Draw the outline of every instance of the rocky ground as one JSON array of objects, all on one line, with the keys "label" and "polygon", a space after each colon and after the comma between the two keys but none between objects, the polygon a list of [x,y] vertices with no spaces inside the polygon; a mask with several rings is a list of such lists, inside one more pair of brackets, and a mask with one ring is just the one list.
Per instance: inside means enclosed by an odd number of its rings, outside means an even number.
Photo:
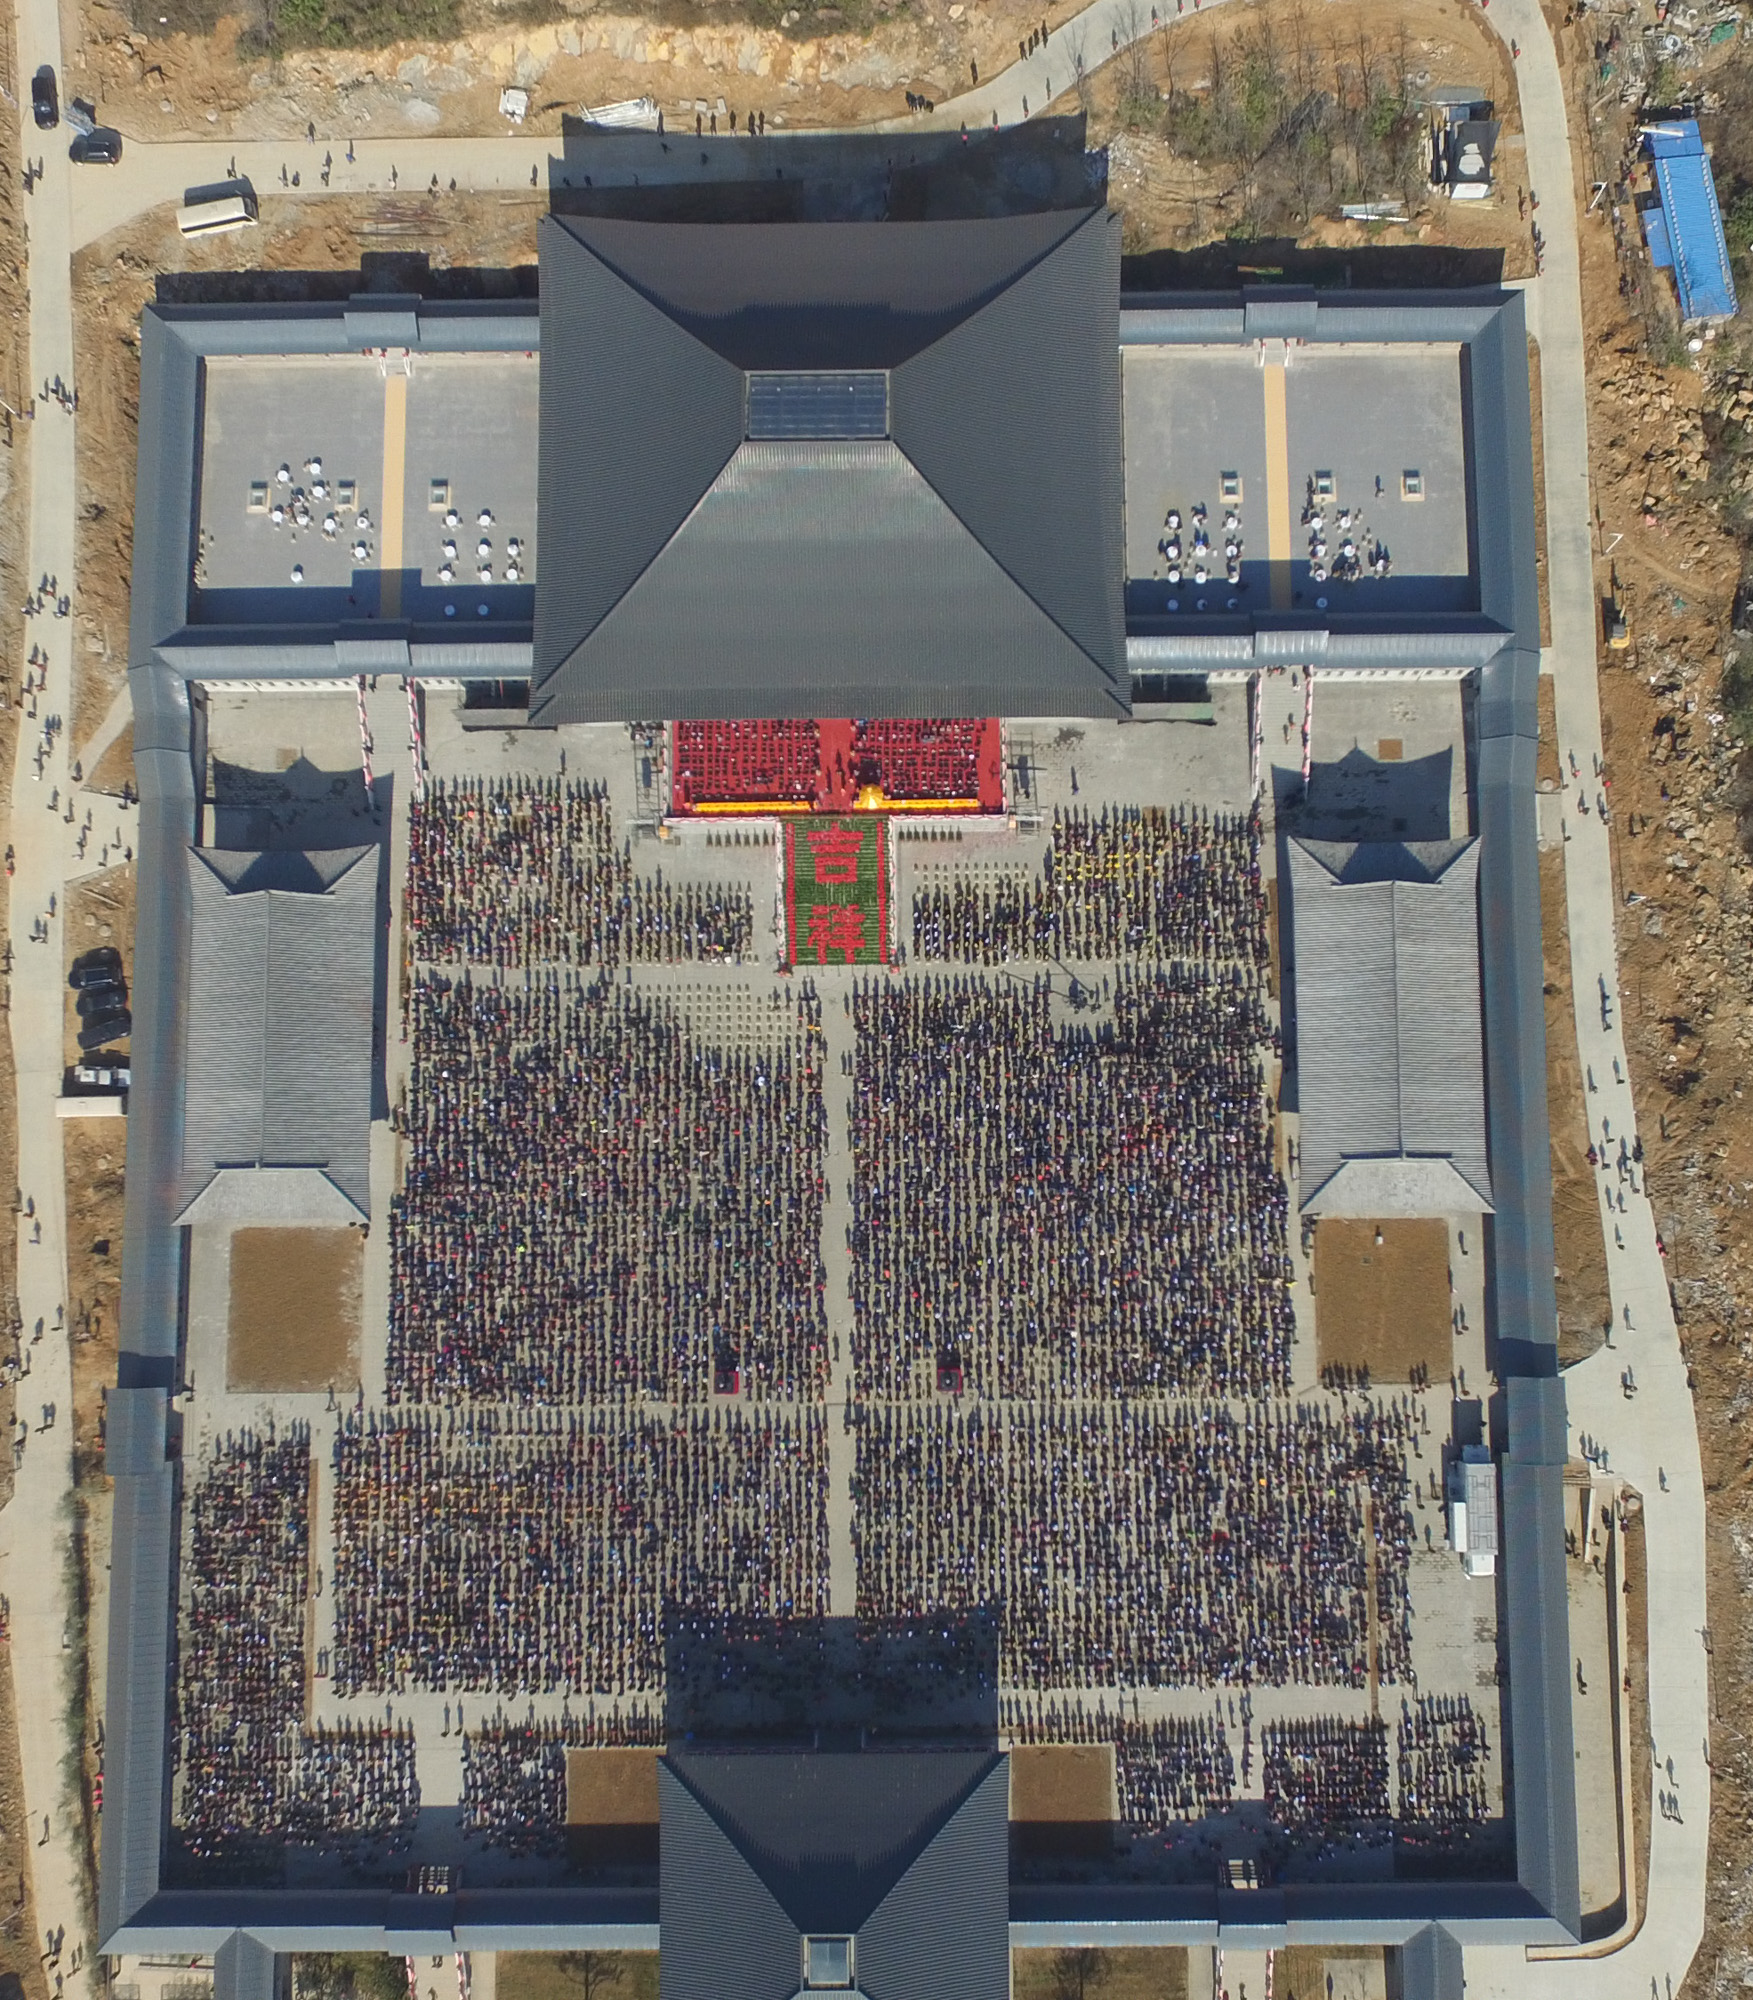
[{"label": "rocky ground", "polygon": [[[1371,282],[1368,257],[1380,258],[1385,276],[1397,252],[1402,265],[1422,248],[1478,253],[1483,259],[1473,281],[1530,274],[1533,267],[1518,100],[1506,53],[1469,0],[1327,0],[1317,11],[1286,0],[1251,0],[1196,19],[1192,10],[1121,58],[1094,71],[1077,97],[1091,113],[1091,141],[1109,147],[1111,203],[1125,212],[1128,253],[1191,252],[1236,234],[1242,259],[1271,268],[1281,251],[1354,253],[1354,281]],[[1275,146],[1251,176],[1243,170],[1253,148],[1212,150],[1193,137],[1200,121],[1165,115],[1164,97],[1209,98],[1219,73],[1242,76],[1241,95],[1257,88],[1264,67],[1293,107],[1314,96],[1354,102],[1375,92],[1399,96],[1406,108],[1406,140],[1422,161],[1421,96],[1443,85],[1463,85],[1492,102],[1502,123],[1493,200],[1461,205],[1387,175],[1344,188],[1327,179],[1325,144],[1308,175],[1279,164],[1285,149]],[[1403,200],[1404,221],[1350,222],[1339,213],[1343,203]]]},{"label": "rocky ground", "polygon": [[209,34],[159,27],[145,6],[136,14],[67,1],[77,31],[67,36],[66,92],[93,98],[106,121],[140,140],[193,136],[303,137],[312,123],[324,142],[401,133],[492,134],[510,129],[498,106],[502,87],[519,85],[532,95],[526,130],[560,134],[562,115],[631,98],[651,96],[672,120],[701,101],[723,118],[757,110],[778,130],[863,125],[908,115],[908,92],[940,101],[1016,59],[1017,42],[1045,22],[1052,27],[1077,11],[1076,0],[1041,6],[983,0],[786,10],[767,25],[720,14],[676,21],[582,9],[530,25],[492,18],[444,43],[397,41],[371,48],[264,51],[247,12],[224,16]]}]

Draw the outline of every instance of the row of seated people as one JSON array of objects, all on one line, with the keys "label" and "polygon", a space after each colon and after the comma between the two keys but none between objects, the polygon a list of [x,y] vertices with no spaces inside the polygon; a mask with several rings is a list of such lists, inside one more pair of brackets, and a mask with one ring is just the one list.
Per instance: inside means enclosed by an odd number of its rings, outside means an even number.
[{"label": "row of seated people", "polygon": [[994,811],[1002,809],[1001,738],[995,720],[927,719],[681,721],[674,725],[672,799],[675,811],[686,812],[713,805],[804,805],[827,811],[850,810],[871,787],[889,800],[931,800]]}]

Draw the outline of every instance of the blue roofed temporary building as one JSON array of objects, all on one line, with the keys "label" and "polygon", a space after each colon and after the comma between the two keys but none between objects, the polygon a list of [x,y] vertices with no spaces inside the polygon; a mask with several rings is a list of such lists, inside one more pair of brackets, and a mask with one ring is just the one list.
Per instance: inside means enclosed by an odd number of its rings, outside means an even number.
[{"label": "blue roofed temporary building", "polygon": [[1672,267],[1682,323],[1723,321],[1736,315],[1738,305],[1711,164],[1695,119],[1679,119],[1644,128],[1644,142],[1651,162],[1659,205],[1659,221],[1651,221],[1656,211],[1645,212],[1644,229],[1654,265]]},{"label": "blue roofed temporary building", "polygon": [[1665,214],[1659,205],[1640,211],[1640,220],[1652,266],[1658,269],[1670,269],[1674,260]]}]

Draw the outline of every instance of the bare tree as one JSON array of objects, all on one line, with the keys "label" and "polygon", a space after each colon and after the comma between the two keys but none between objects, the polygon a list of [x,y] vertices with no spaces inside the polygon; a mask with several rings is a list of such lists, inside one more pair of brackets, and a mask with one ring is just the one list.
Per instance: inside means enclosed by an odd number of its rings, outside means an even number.
[{"label": "bare tree", "polygon": [[562,1978],[577,1996],[577,2000],[603,2000],[624,1982],[626,1971],[624,1954],[615,1951],[585,1950],[557,1954],[557,1968]]},{"label": "bare tree", "polygon": [[1100,1948],[1073,1948],[1058,1952],[1053,1960],[1052,1973],[1054,2000],[1090,2000],[1112,1978],[1113,1966],[1110,1953]]},{"label": "bare tree", "polygon": [[1113,30],[1113,51],[1118,64],[1120,114],[1125,123],[1145,123],[1155,114],[1157,94],[1152,81],[1147,20],[1139,0],[1127,0],[1126,6],[1120,11]]}]

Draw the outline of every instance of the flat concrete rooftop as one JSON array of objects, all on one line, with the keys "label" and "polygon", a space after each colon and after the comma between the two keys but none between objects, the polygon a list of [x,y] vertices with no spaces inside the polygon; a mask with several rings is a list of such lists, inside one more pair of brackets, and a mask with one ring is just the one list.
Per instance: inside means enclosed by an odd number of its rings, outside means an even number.
[{"label": "flat concrete rooftop", "polygon": [[[533,616],[539,363],[532,353],[353,355],[212,357],[208,360],[199,449],[199,550],[190,620],[202,623],[330,623],[351,618],[476,619],[484,601],[495,619],[526,622]],[[293,513],[300,498],[311,518],[300,526]]]},{"label": "flat concrete rooftop", "polygon": [[[1138,617],[1299,613],[1397,618],[1478,612],[1480,601],[1463,345],[1459,343],[1237,344],[1122,347],[1128,615]],[[209,357],[199,439],[199,547],[190,623],[298,625],[376,618],[480,620],[527,623],[534,611],[539,359],[534,353]],[[1195,581],[1194,508],[1203,503],[1210,542],[1205,583]],[[1227,580],[1225,521],[1239,518],[1239,579]],[[1322,517],[1327,575],[1318,575],[1311,506]],[[1171,510],[1181,513],[1179,578],[1166,524]],[[1342,545],[1350,539],[1361,575],[1343,579]],[[301,498],[311,519],[300,526],[292,509]]]},{"label": "flat concrete rooftop", "polygon": [[[1478,611],[1480,600],[1474,548],[1464,349],[1458,344],[1250,344],[1243,346],[1127,346],[1122,349],[1128,615],[1310,613],[1400,617]],[[1193,510],[1203,503],[1211,546],[1204,586],[1194,579]],[[1226,516],[1239,520],[1240,580],[1226,578]],[[1343,581],[1334,562],[1349,537],[1365,572],[1355,581]],[[1325,526],[1327,578],[1316,576],[1311,506]],[[1179,580],[1167,523],[1171,509],[1181,513]],[[1389,557],[1386,575],[1371,574],[1371,558],[1379,548]]]}]

